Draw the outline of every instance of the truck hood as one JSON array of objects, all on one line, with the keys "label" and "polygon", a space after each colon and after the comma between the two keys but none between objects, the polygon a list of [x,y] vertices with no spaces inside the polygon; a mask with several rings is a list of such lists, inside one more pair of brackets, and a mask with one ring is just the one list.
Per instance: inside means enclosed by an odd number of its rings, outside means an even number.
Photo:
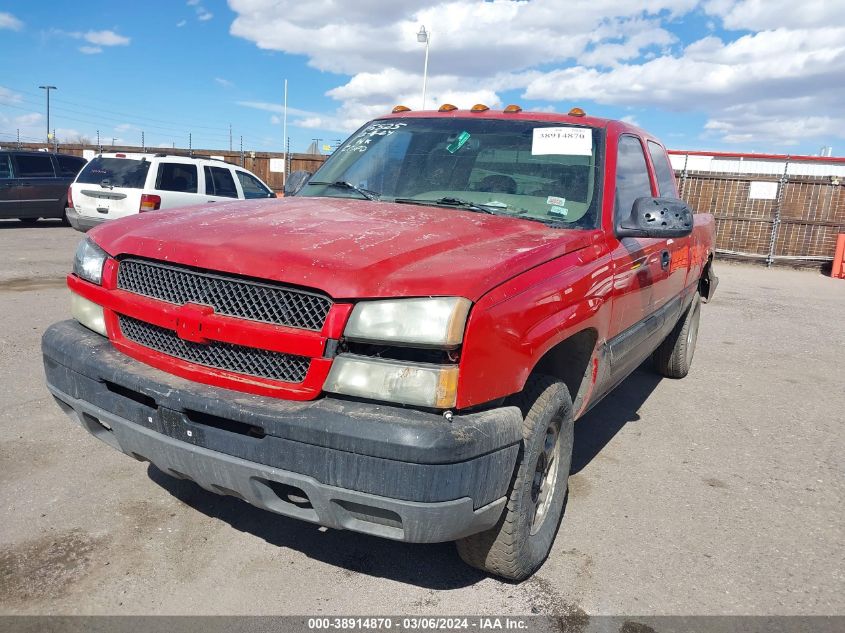
[{"label": "truck hood", "polygon": [[491,289],[527,269],[591,244],[595,231],[554,229],[535,222],[454,209],[339,198],[298,197],[283,199],[219,203],[198,209],[179,209],[147,213],[103,224],[90,232],[91,237],[112,256],[129,255],[319,289],[336,298],[355,298],[442,295],[464,296],[474,301]]}]

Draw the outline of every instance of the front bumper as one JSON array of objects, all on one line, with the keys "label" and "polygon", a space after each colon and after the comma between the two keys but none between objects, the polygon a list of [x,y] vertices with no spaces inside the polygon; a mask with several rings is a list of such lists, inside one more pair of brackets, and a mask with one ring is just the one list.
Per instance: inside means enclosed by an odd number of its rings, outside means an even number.
[{"label": "front bumper", "polygon": [[51,326],[41,339],[47,384],[63,410],[97,438],[131,456],[151,462],[165,473],[192,480],[212,492],[235,496],[264,509],[335,528],[349,529],[403,541],[436,542],[452,540],[492,527],[501,515],[521,440],[521,415],[515,406],[466,415],[455,415],[450,423],[440,415],[397,407],[330,398],[299,402],[252,395],[191,382],[140,363],[116,351],[106,339],[70,320]]},{"label": "front bumper", "polygon": [[80,214],[72,207],[66,207],[66,217],[72,228],[73,228],[79,231],[85,232],[107,221],[105,218],[94,218]]}]

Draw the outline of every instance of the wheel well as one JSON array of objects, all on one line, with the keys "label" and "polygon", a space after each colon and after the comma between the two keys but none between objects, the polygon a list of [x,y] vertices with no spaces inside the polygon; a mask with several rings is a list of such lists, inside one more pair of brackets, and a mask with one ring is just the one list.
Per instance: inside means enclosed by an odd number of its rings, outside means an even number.
[{"label": "wheel well", "polygon": [[543,373],[557,378],[567,385],[573,403],[575,403],[585,383],[590,380],[589,364],[595,348],[598,333],[593,329],[587,329],[573,335],[550,349],[535,366],[533,373]]}]

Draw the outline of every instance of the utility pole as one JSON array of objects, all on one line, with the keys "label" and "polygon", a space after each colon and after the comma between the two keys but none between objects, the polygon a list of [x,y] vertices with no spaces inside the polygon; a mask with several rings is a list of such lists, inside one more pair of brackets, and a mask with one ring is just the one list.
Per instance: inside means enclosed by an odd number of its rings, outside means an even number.
[{"label": "utility pole", "polygon": [[287,107],[288,85],[288,80],[284,79],[284,99],[283,122],[283,146],[285,166],[283,173],[283,188],[286,184],[287,175],[288,153],[287,124]]},{"label": "utility pole", "polygon": [[230,122],[229,127],[229,151],[231,152],[233,148],[232,137],[232,125]]},{"label": "utility pole", "polygon": [[189,156],[192,156],[192,135],[189,131],[189,139],[188,137],[189,145]]},{"label": "utility pole", "polygon": [[46,109],[47,119],[46,123],[47,127],[47,141],[49,145],[50,139],[50,90],[57,90],[57,87],[52,85],[42,85],[38,88],[46,90]]},{"label": "utility pole", "polygon": [[145,152],[145,136],[144,131],[141,131],[141,138],[142,152]]}]

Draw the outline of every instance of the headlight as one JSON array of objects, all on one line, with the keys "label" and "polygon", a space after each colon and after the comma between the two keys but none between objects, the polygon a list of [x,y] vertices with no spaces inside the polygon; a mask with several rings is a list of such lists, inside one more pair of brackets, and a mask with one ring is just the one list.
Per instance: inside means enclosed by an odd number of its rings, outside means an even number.
[{"label": "headlight", "polygon": [[459,345],[462,340],[467,317],[471,304],[470,300],[460,297],[435,297],[392,300],[361,301],[354,308],[344,331],[344,336],[352,340],[402,343],[410,345],[437,346],[448,347]]},{"label": "headlight", "polygon": [[439,366],[341,354],[334,359],[329,375],[324,386],[326,391],[372,399],[436,408],[449,408],[455,406],[457,386],[458,367],[454,365]]},{"label": "headlight", "polygon": [[71,311],[73,318],[86,327],[106,337],[107,334],[104,317],[104,312],[102,307],[75,293],[71,293]]},{"label": "headlight", "polygon": [[109,255],[91,240],[87,238],[80,242],[75,254],[73,265],[73,272],[81,278],[93,283],[100,285],[102,281],[102,273],[105,262]]}]

